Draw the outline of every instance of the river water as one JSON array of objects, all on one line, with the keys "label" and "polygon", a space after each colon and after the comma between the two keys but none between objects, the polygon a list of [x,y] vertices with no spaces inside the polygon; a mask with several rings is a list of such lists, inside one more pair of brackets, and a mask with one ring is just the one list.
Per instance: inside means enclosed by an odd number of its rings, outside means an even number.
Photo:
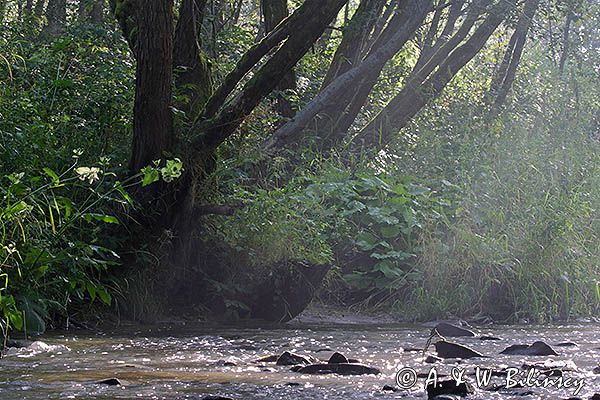
[{"label": "river water", "polygon": [[[482,341],[478,337],[451,339],[485,354],[490,358],[466,360],[448,360],[435,364],[424,364],[423,353],[412,350],[424,347],[431,329],[425,326],[367,325],[336,326],[302,325],[266,327],[186,325],[120,329],[118,333],[56,332],[37,339],[44,342],[27,349],[11,349],[0,362],[0,399],[69,399],[74,398],[97,399],[201,399],[210,394],[240,399],[425,399],[425,377],[419,379],[415,388],[394,392],[382,391],[384,385],[395,386],[396,371],[409,367],[422,374],[429,374],[434,366],[439,374],[449,374],[455,367],[476,385],[474,378],[468,375],[478,366],[498,370],[508,367],[522,367],[524,363],[551,363],[564,365],[563,378],[584,379],[585,385],[577,397],[586,399],[600,390],[600,376],[592,372],[600,360],[600,338],[597,333],[600,325],[583,323],[551,326],[489,326],[472,328],[479,335],[497,336],[502,341]],[[289,371],[291,367],[255,362],[261,357],[281,353],[286,350],[327,360],[334,350],[381,370],[382,374],[374,376],[305,375]],[[574,395],[575,388],[532,388],[506,389],[506,378],[499,377],[494,381],[501,390],[493,392],[478,389],[469,399],[566,399]],[[554,347],[560,356],[544,357],[502,356],[498,353],[511,344],[529,344],[538,340],[554,345],[568,341],[578,346]],[[118,378],[123,385],[111,386],[95,383],[108,378]],[[428,354],[435,354],[435,349],[431,348]]]}]

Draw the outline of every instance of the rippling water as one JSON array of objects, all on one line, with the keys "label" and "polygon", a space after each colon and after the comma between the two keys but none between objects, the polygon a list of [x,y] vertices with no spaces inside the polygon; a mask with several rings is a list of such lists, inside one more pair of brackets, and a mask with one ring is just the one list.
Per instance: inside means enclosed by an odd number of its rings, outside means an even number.
[{"label": "rippling water", "polygon": [[[156,327],[126,334],[56,333],[39,338],[50,347],[42,346],[36,350],[12,349],[0,362],[0,400],[49,398],[58,399],[81,398],[104,399],[199,399],[208,394],[243,399],[425,399],[423,377],[411,391],[385,392],[381,390],[384,385],[395,385],[395,372],[404,367],[410,367],[422,373],[428,373],[433,365],[424,363],[422,353],[403,349],[422,348],[427,340],[430,328],[418,326],[296,326],[267,328],[186,326],[182,327]],[[440,374],[449,373],[454,366],[472,372],[477,365],[490,368],[519,367],[526,362],[564,362],[570,364],[571,371],[564,372],[564,377],[585,378],[587,384],[579,395],[583,399],[600,390],[600,376],[592,373],[599,360],[600,337],[596,334],[600,325],[589,324],[546,326],[499,326],[475,328],[476,333],[500,337],[502,341],[490,342],[472,338],[457,338],[452,340],[467,345],[491,357],[472,361],[447,360],[435,365]],[[279,353],[286,350],[327,360],[333,349],[383,371],[379,376],[303,375],[289,371],[290,367],[255,363],[256,358]],[[578,347],[556,347],[559,357],[499,356],[499,351],[512,344],[531,343],[540,339],[552,345],[567,341],[576,342]],[[573,389],[558,391],[554,389],[533,388],[534,395],[523,396],[524,389],[499,393],[479,390],[470,399],[565,399],[573,396]],[[124,385],[108,386],[94,383],[107,378],[118,378]],[[495,383],[501,384],[506,381],[498,378]]]}]

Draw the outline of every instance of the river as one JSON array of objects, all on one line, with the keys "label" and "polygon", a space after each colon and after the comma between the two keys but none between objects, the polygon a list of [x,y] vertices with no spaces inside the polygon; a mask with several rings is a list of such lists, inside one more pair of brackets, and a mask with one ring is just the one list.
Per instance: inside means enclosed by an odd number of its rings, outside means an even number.
[{"label": "river", "polygon": [[[263,327],[220,325],[193,324],[122,328],[114,332],[54,332],[36,339],[44,342],[29,349],[10,349],[0,363],[0,400],[51,399],[201,399],[209,394],[239,399],[425,399],[425,377],[420,378],[413,389],[394,392],[381,390],[386,385],[394,386],[396,372],[403,368],[412,368],[420,374],[429,374],[434,366],[439,374],[450,374],[453,369],[472,374],[477,366],[498,370],[508,367],[522,367],[523,363],[550,362],[564,366],[563,378],[584,379],[585,385],[577,396],[586,399],[600,390],[600,376],[592,372],[600,360],[600,338],[597,333],[599,324],[585,323],[543,326],[485,326],[472,328],[479,335],[490,335],[503,339],[499,341],[482,341],[479,337],[451,339],[485,354],[490,358],[466,360],[447,360],[434,364],[425,364],[422,352],[413,349],[424,348],[431,328],[417,325],[290,325]],[[327,360],[334,350],[381,370],[381,375],[350,376],[330,375],[307,375],[291,372],[289,366],[277,366],[272,363],[255,363],[258,358],[281,353],[286,350]],[[501,390],[493,392],[477,389],[470,399],[566,399],[574,395],[574,388],[533,388],[507,389],[502,387],[506,382],[504,377],[493,378]],[[541,340],[554,346],[567,341],[573,342],[578,346],[554,347],[560,356],[536,357],[498,355],[501,350],[512,344],[530,343]],[[122,384],[115,387],[95,382],[116,377]],[[431,348],[428,353],[435,354],[435,349]]]}]

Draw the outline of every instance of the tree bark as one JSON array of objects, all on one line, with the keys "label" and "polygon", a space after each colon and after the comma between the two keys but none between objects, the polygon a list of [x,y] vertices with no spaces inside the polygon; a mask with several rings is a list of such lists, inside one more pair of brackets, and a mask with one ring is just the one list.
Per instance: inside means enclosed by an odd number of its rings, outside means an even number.
[{"label": "tree bark", "polygon": [[[287,0],[262,0],[261,5],[264,23],[264,29],[267,34],[271,32],[283,21],[289,16]],[[276,88],[278,92],[276,96],[276,109],[283,117],[291,118],[295,113],[289,100],[284,96],[284,91],[296,88],[296,76],[294,70],[292,69],[286,73]]]},{"label": "tree bark", "polygon": [[43,15],[44,9],[46,2],[45,0],[38,0],[35,5],[33,12],[34,17],[38,19]]},{"label": "tree bark", "polygon": [[376,23],[373,31],[368,40],[366,47],[368,50],[376,42],[384,30],[390,19],[392,15],[397,8],[398,2],[397,0],[390,0],[387,4],[383,13],[378,19]]},{"label": "tree bark", "polygon": [[323,90],[337,77],[346,72],[357,64],[360,60],[365,43],[368,36],[373,30],[378,17],[385,3],[385,0],[362,0],[349,23],[344,29],[342,40],[335,53],[327,74],[322,83],[321,90]]},{"label": "tree bark", "polygon": [[46,10],[46,17],[47,19],[46,24],[42,30],[42,36],[55,36],[59,35],[63,32],[65,28],[66,18],[66,0],[49,0]]},{"label": "tree bark", "polygon": [[447,58],[428,79],[421,83],[420,75],[408,82],[399,94],[368,124],[361,131],[356,138],[362,146],[373,148],[383,148],[389,141],[389,137],[392,132],[397,132],[429,102],[437,97],[452,79],[485,45],[488,39],[503,21],[511,7],[515,6],[516,0],[499,0],[489,13],[487,17],[475,31],[467,41],[451,53]]},{"label": "tree bark", "polygon": [[291,33],[286,41],[244,87],[242,91],[231,103],[226,106],[212,119],[201,124],[198,129],[201,134],[194,142],[194,149],[214,149],[230,136],[239,126],[244,118],[251,113],[264,97],[271,93],[287,72],[307,53],[348,0],[306,0],[303,6],[310,11],[302,21],[301,25]]},{"label": "tree bark", "polygon": [[101,24],[103,20],[104,0],[80,0],[78,14],[79,23],[83,23],[90,22],[94,24]]},{"label": "tree bark", "polygon": [[118,23],[125,39],[128,43],[133,54],[137,59],[137,33],[136,29],[137,25],[138,1],[142,0],[109,0],[110,8]]},{"label": "tree bark", "polygon": [[277,130],[263,145],[267,150],[284,146],[305,129],[319,112],[355,89],[354,83],[364,79],[372,80],[373,75],[378,75],[383,67],[404,45],[414,34],[433,6],[433,1],[415,0],[404,0],[402,10],[397,16],[397,23],[390,23],[389,29],[396,30],[388,39],[382,40],[383,44],[374,51],[361,63],[335,79],[325,90],[321,92],[290,122]]},{"label": "tree bark", "polygon": [[104,18],[104,5],[105,1],[103,0],[95,0],[90,11],[90,18],[93,24],[100,24],[103,22]]},{"label": "tree bark", "polygon": [[246,75],[264,56],[287,38],[293,32],[297,31],[302,28],[304,18],[315,6],[312,1],[307,0],[293,14],[280,24],[263,39],[248,50],[236,65],[236,66],[226,77],[223,82],[211,97],[206,106],[202,118],[209,119],[214,117],[238,84]]},{"label": "tree bark", "polygon": [[134,129],[132,151],[130,166],[131,173],[137,173],[142,168],[150,164],[154,160],[163,158],[166,152],[171,150],[174,143],[173,122],[172,112],[170,108],[172,95],[173,35],[173,0],[145,0],[144,7],[137,7],[137,47],[136,92],[134,108]]},{"label": "tree bark", "polygon": [[[479,3],[474,3],[471,10],[450,46],[442,48],[448,41],[454,29],[456,22],[462,11],[462,6],[464,2],[461,0],[457,0],[452,3],[448,18],[443,30],[438,40],[434,40],[438,29],[439,21],[435,21],[435,15],[424,43],[424,50],[420,55],[415,67],[407,80],[410,80],[415,74],[428,75],[438,65],[432,63],[428,69],[424,68],[434,55],[439,62],[465,38],[482,10],[483,5]],[[325,145],[334,145],[344,137],[356,119],[364,105],[368,101],[368,97],[376,83],[380,71],[371,75],[361,81],[349,105],[337,121],[332,130],[333,142]],[[441,19],[440,9],[436,12]],[[379,39],[376,43],[382,42]]]},{"label": "tree bark", "polygon": [[4,21],[6,12],[6,0],[0,0],[0,23],[1,25]]},{"label": "tree bark", "polygon": [[175,32],[173,56],[173,63],[176,77],[175,84],[177,95],[186,99],[176,104],[176,108],[184,110],[188,115],[188,119],[193,120],[197,118],[206,102],[212,93],[213,87],[212,73],[209,60],[202,52],[201,45],[200,29],[202,25],[207,0],[183,0],[180,7],[178,20]]},{"label": "tree bark", "polygon": [[450,37],[454,31],[456,23],[462,12],[463,0],[456,0],[451,3],[447,19],[442,32],[438,38],[437,35],[439,28],[439,24],[442,18],[443,9],[439,8],[436,12],[437,17],[437,21],[434,15],[434,17],[423,44],[423,46],[417,62],[414,68],[417,71],[429,61],[433,55]]},{"label": "tree bark", "polygon": [[494,98],[494,104],[497,108],[503,105],[513,84],[526,42],[529,31],[539,5],[540,0],[527,0],[524,6],[523,12],[517,24],[517,26],[510,40],[502,65],[494,82],[490,93]]},{"label": "tree bark", "polygon": [[570,9],[567,13],[564,30],[563,31],[563,51],[562,51],[559,63],[559,69],[561,76],[564,72],[565,65],[570,51],[570,35],[571,27],[573,20],[573,13]]}]

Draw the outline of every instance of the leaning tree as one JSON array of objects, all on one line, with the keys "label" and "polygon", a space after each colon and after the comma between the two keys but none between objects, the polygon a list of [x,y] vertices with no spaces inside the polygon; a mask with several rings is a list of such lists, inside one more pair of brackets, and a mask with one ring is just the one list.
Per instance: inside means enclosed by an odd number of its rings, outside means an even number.
[{"label": "leaning tree", "polygon": [[[288,16],[287,1],[262,0],[262,12],[264,16],[264,37],[247,50],[234,68],[215,86],[209,61],[204,53],[200,32],[208,0],[181,0],[175,13],[173,0],[111,0],[112,9],[137,61],[133,140],[130,168],[133,174],[160,158],[179,157],[184,161],[186,172],[177,184],[138,189],[137,197],[147,210],[152,210],[152,217],[145,222],[150,230],[169,231],[177,241],[166,261],[175,270],[199,262],[193,233],[201,216],[208,212],[220,212],[228,207],[208,207],[198,194],[215,166],[216,150],[237,132],[245,118],[272,93],[292,86],[295,66],[328,30],[348,0],[306,0]],[[497,102],[502,102],[511,84],[538,1],[496,0],[362,0],[343,30],[343,35],[318,94],[293,115],[279,96],[278,110],[293,118],[263,138],[266,157],[281,150],[301,147],[305,143],[316,143],[325,156],[342,144],[344,148],[381,149],[421,110],[440,94],[457,73],[484,48],[488,40],[503,22],[515,14],[524,16],[517,22],[501,71],[495,80],[492,90]],[[272,305],[274,282],[266,282],[256,289],[259,293],[249,304],[253,316],[274,319],[287,319],[300,312],[310,299],[306,287],[314,287],[327,271],[327,266],[317,266],[310,273],[282,271],[286,298],[277,306]],[[357,117],[365,106],[386,64],[411,41],[419,45],[420,56],[401,89],[373,119],[363,126],[357,126]],[[174,124],[173,109],[186,122]]]}]

